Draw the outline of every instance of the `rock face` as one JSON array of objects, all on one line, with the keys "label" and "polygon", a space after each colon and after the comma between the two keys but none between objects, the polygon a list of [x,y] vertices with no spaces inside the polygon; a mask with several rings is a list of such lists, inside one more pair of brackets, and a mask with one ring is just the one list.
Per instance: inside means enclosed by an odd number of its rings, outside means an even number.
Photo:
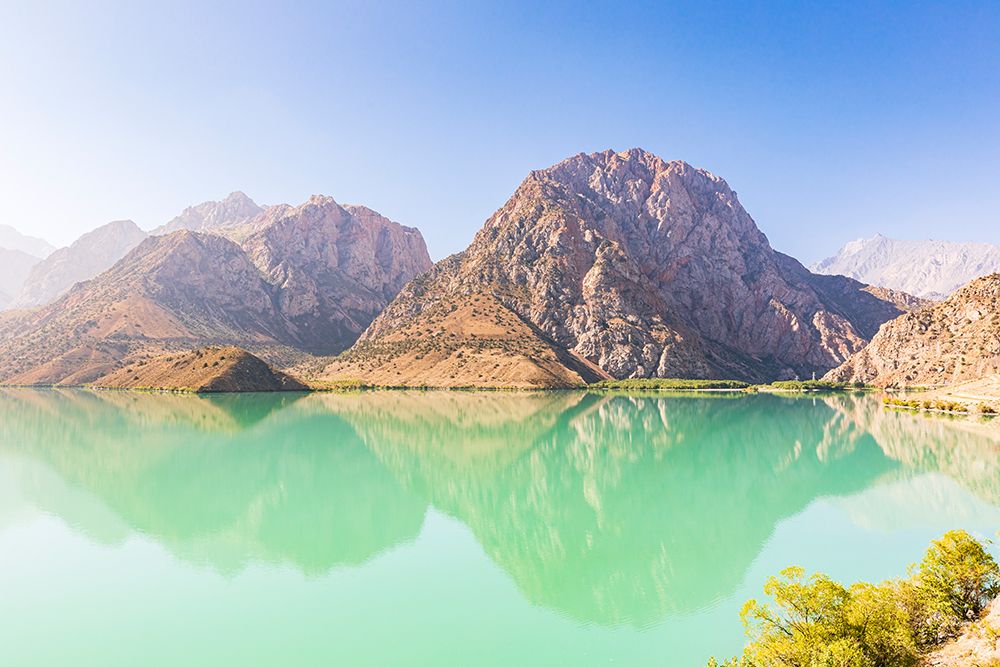
[{"label": "rock face", "polygon": [[205,232],[216,232],[246,224],[264,210],[245,194],[237,191],[232,193],[221,201],[208,201],[195,206],[189,207],[176,217],[152,232],[153,235],[163,235],[182,230]]},{"label": "rock face", "polygon": [[205,348],[190,352],[159,357],[148,361],[139,361],[95,381],[92,386],[103,388],[134,388],[189,391],[201,393],[226,392],[305,391],[307,387],[288,375],[274,370],[264,361],[240,348],[231,346]]},{"label": "rock face", "polygon": [[91,279],[108,269],[148,236],[131,220],[122,220],[109,223],[85,234],[68,247],[57,250],[35,266],[25,281],[14,303],[14,307],[33,307],[49,303],[57,298],[78,282]]},{"label": "rock face", "polygon": [[107,271],[91,281],[79,283],[53,304],[0,319],[0,382],[10,384],[87,384],[127,364],[211,345],[239,345],[277,365],[290,365],[312,354],[335,354],[351,344],[395,293],[396,289],[431,264],[419,232],[387,221],[360,221],[328,198],[314,198],[304,206],[273,209],[255,225],[244,246],[221,236],[184,231],[148,238]]},{"label": "rock face", "polygon": [[0,310],[11,307],[14,300],[31,271],[41,260],[37,257],[18,250],[10,250],[0,247]]},{"label": "rock face", "polygon": [[942,299],[975,278],[1000,270],[1000,246],[984,243],[961,243],[927,240],[923,241],[897,240],[878,235],[869,239],[859,239],[848,243],[834,256],[819,262],[810,268],[816,273],[844,275],[872,285],[890,288],[930,299]]},{"label": "rock face", "polygon": [[904,315],[885,325],[865,348],[827,375],[829,379],[841,381],[858,381],[881,386],[935,386],[977,380],[1000,372],[1000,274],[993,274],[973,281],[942,302],[921,310]]},{"label": "rock face", "polygon": [[[528,176],[507,203],[489,219],[467,250],[438,264],[431,273],[407,286],[348,354],[324,372],[325,378],[383,378],[392,373],[399,384],[424,384],[439,363],[458,365],[471,351],[502,365],[519,351],[503,346],[503,331],[475,332],[444,318],[478,299],[489,304],[489,317],[502,331],[511,320],[531,332],[535,348],[572,356],[613,377],[720,377],[759,380],[822,374],[864,346],[880,324],[901,314],[900,307],[869,292],[862,283],[841,277],[816,276],[792,259],[774,251],[723,179],[679,161],[667,162],[640,149],[577,156]],[[498,384],[478,355],[474,360],[483,385]]]},{"label": "rock face", "polygon": [[38,258],[45,258],[55,250],[55,247],[42,239],[25,235],[21,233],[16,229],[7,225],[0,225],[0,248],[11,250],[16,250]]},{"label": "rock face", "polygon": [[294,330],[300,347],[321,354],[338,352],[350,346],[409,280],[429,269],[431,264],[423,238],[416,229],[402,226],[364,207],[342,208],[331,197],[315,196],[299,207],[273,206],[249,225],[252,231],[242,244],[251,259],[270,283],[280,288],[278,306]]}]

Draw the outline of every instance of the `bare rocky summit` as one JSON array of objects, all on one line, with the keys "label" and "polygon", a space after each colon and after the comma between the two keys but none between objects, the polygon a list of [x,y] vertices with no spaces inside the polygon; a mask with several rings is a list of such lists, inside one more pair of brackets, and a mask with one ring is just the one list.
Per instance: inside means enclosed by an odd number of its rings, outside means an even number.
[{"label": "bare rocky summit", "polygon": [[868,346],[827,375],[830,380],[854,381],[881,386],[939,386],[978,380],[1000,372],[1000,274],[993,274],[973,281],[942,302],[902,316],[883,326]]},{"label": "bare rocky summit", "polygon": [[848,243],[834,256],[817,263],[810,268],[817,273],[844,275],[872,285],[899,290],[925,298],[941,300],[971,280],[1000,270],[1000,246],[986,243],[962,243],[932,240],[899,240],[877,235],[871,238],[854,240]]},{"label": "bare rocky summit", "polygon": [[82,236],[70,246],[57,250],[33,267],[12,305],[19,308],[33,307],[49,303],[57,298],[78,282],[91,279],[111,267],[148,236],[131,219],[108,223]]},{"label": "bare rocky summit", "polygon": [[351,344],[402,285],[431,264],[419,232],[388,221],[357,219],[328,198],[314,198],[300,207],[271,208],[242,246],[223,236],[185,231],[147,238],[107,271],[92,280],[80,283],[51,305],[0,317],[0,382],[10,384],[87,384],[131,363],[211,345],[238,345],[283,368],[310,354],[336,354]]},{"label": "bare rocky summit", "polygon": [[244,225],[265,211],[245,194],[238,191],[230,194],[222,201],[209,201],[187,208],[178,216],[152,231],[152,235],[162,235],[184,230],[203,232],[215,232]]},{"label": "bare rocky summit", "polygon": [[138,361],[94,381],[93,386],[100,388],[173,390],[202,393],[225,392],[306,391],[308,387],[286,374],[273,369],[265,362],[237,346],[204,348],[193,351]]},{"label": "bare rocky summit", "polygon": [[[349,352],[322,373],[326,380],[354,378],[384,384],[448,386],[474,379],[479,386],[505,385],[499,372],[519,357],[537,365],[544,356],[572,360],[576,370],[562,373],[559,383],[589,369],[613,377],[719,377],[761,380],[823,374],[863,347],[882,323],[903,313],[900,305],[873,294],[860,282],[837,276],[815,276],[791,258],[774,251],[723,179],[679,161],[667,162],[643,150],[578,155],[547,169],[530,173],[507,203],[488,220],[467,250],[439,263],[432,272],[408,285]],[[510,344],[510,337],[530,339]]]}]

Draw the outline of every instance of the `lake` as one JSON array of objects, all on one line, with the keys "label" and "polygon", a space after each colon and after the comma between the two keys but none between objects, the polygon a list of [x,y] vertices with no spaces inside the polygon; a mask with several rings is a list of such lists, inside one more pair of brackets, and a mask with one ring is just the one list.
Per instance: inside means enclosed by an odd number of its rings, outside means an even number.
[{"label": "lake", "polygon": [[1000,425],[887,410],[870,396],[791,397],[717,394],[651,397],[571,392],[534,393],[388,392],[354,394],[189,396],[74,390],[0,390],[0,665],[610,665],[702,666],[710,655],[736,654],[745,640],[737,613],[745,599],[758,595],[766,577],[793,563],[848,581],[902,576],[935,536],[955,527],[989,538],[1000,528]]}]

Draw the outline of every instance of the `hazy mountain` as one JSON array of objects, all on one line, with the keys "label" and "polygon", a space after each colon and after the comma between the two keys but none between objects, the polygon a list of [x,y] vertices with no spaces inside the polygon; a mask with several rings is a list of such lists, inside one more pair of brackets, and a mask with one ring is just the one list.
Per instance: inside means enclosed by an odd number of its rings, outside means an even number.
[{"label": "hazy mountain", "polygon": [[14,228],[7,225],[0,225],[0,248],[20,251],[38,258],[45,258],[56,248],[42,239],[24,235]]},{"label": "hazy mountain", "polygon": [[272,362],[292,362],[307,353],[334,354],[351,344],[403,284],[431,265],[422,237],[417,231],[383,219],[357,219],[329,198],[315,197],[302,206],[276,208],[257,224],[243,247],[222,236],[184,231],[147,238],[104,274],[76,286],[53,304],[0,319],[0,382],[23,384],[73,384],[90,382],[122,366],[159,355],[211,345],[240,345]]},{"label": "hazy mountain", "polygon": [[0,247],[0,310],[10,307],[12,302],[24,283],[33,267],[37,265],[41,260],[37,257],[19,250],[11,250]]},{"label": "hazy mountain", "polygon": [[409,284],[348,353],[324,373],[327,378],[362,377],[381,384],[508,385],[510,378],[531,378],[528,384],[557,385],[591,376],[640,377],[725,377],[758,380],[822,374],[859,350],[884,322],[903,312],[896,304],[868,292],[865,285],[847,278],[813,275],[793,259],[774,251],[723,179],[679,161],[667,162],[640,149],[575,156],[550,168],[530,173],[506,204],[489,219],[466,251],[440,262],[431,273]]},{"label": "hazy mountain", "polygon": [[124,220],[108,223],[82,236],[70,246],[57,250],[34,267],[22,286],[14,303],[14,307],[32,307],[49,303],[64,293],[77,282],[91,279],[109,268],[148,236],[132,221]]},{"label": "hazy mountain", "polygon": [[882,327],[870,344],[828,375],[832,380],[858,381],[881,386],[892,385],[942,385],[980,379],[1000,372],[1000,274],[992,274],[973,281],[942,302],[921,310],[904,315]]},{"label": "hazy mountain", "polygon": [[162,235],[177,231],[186,230],[204,232],[213,232],[246,224],[264,210],[245,194],[238,191],[232,193],[220,201],[209,201],[187,208],[179,215],[150,233],[154,235]]},{"label": "hazy mountain", "polygon": [[816,273],[844,275],[874,285],[900,290],[925,298],[941,299],[971,280],[1000,270],[1000,246],[984,243],[960,243],[945,241],[917,241],[892,239],[878,235],[868,239],[859,239],[848,243],[834,256],[817,263],[810,268]]}]

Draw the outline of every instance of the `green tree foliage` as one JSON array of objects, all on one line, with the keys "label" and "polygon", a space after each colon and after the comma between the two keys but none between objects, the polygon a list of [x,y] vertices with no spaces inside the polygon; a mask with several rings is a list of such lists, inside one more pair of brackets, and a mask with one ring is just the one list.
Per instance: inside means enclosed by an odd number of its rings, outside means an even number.
[{"label": "green tree foliage", "polygon": [[708,667],[905,667],[917,664],[919,652],[956,635],[964,622],[976,619],[1000,591],[1000,568],[981,544],[963,531],[952,531],[932,543],[925,556],[908,579],[879,584],[857,583],[847,588],[820,573],[808,576],[802,568],[790,567],[768,580],[763,590],[771,602],[747,601],[740,614],[750,640],[742,656],[719,663],[713,657]]}]

